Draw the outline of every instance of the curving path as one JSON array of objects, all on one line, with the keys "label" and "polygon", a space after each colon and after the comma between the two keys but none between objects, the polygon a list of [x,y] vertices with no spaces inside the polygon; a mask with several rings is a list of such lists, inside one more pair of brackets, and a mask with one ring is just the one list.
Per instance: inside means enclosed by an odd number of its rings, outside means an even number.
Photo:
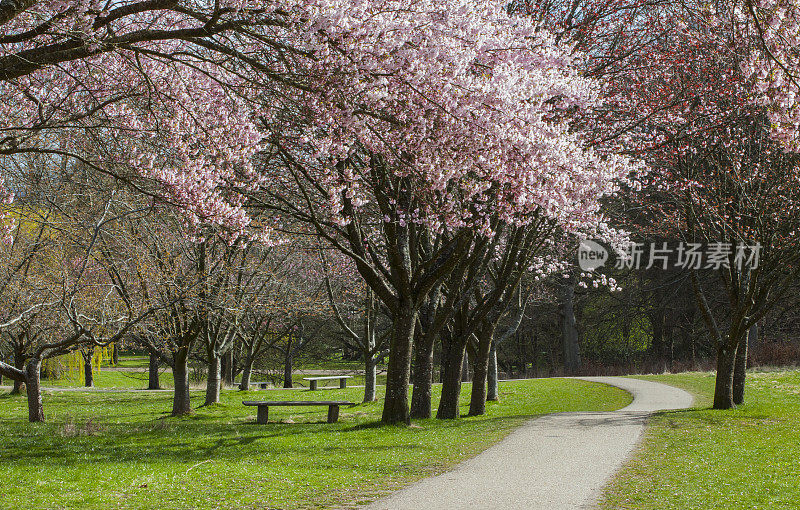
[{"label": "curving path", "polygon": [[366,510],[451,510],[456,509],[549,510],[594,508],[602,488],[629,457],[640,438],[650,414],[656,411],[691,407],[693,399],[687,392],[664,384],[620,377],[584,377],[579,379],[616,386],[631,393],[634,399],[629,406],[615,412],[585,412],[552,414],[531,421],[516,430],[499,443],[446,473],[423,480],[367,506]]}]

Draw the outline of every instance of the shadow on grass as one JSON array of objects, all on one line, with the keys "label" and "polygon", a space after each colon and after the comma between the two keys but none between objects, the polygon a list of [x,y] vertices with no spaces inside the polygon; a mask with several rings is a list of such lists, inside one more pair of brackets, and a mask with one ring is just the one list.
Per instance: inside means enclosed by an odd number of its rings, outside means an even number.
[{"label": "shadow on grass", "polygon": [[[388,451],[400,447],[404,449],[425,449],[427,445],[414,443],[416,433],[439,429],[447,435],[458,435],[458,428],[471,428],[477,432],[494,429],[499,421],[530,419],[529,415],[483,418],[476,431],[476,420],[421,420],[419,427],[386,426],[373,419],[354,424],[341,421],[335,424],[317,422],[257,424],[253,421],[226,424],[182,419],[155,420],[134,425],[103,423],[103,430],[95,434],[68,438],[63,435],[64,422],[45,424],[43,428],[30,428],[27,423],[8,426],[5,432],[14,437],[4,447],[4,457],[14,462],[73,466],[100,463],[116,464],[130,462],[198,462],[212,457],[224,462],[239,461],[266,456],[273,460],[276,455],[282,458],[317,458],[321,453],[341,452],[348,456],[360,451]],[[352,437],[343,440],[341,434]]]}]

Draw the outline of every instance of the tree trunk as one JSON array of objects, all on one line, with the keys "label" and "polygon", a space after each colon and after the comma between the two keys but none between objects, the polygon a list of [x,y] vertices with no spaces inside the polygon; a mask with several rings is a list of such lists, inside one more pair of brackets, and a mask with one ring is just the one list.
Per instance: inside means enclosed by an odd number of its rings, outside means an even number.
[{"label": "tree trunk", "polygon": [[565,373],[572,375],[576,374],[580,368],[581,363],[577,328],[574,310],[574,287],[571,277],[564,285],[564,292],[562,304],[562,334],[564,363]]},{"label": "tree trunk", "polygon": [[470,370],[469,355],[467,350],[465,349],[462,357],[461,364],[461,382],[470,382],[471,378],[470,377]]},{"label": "tree trunk", "polygon": [[365,352],[365,383],[364,402],[372,402],[377,400],[376,390],[377,370],[377,359],[372,353]]},{"label": "tree trunk", "polygon": [[415,350],[415,356],[413,376],[413,383],[414,385],[410,413],[410,418],[424,419],[431,418],[431,400],[433,377],[433,337],[420,331],[418,335],[418,341]]},{"label": "tree trunk", "polygon": [[94,387],[93,378],[93,367],[92,363],[93,357],[93,349],[89,351],[88,356],[84,356],[84,369],[85,383],[85,387]]},{"label": "tree trunk", "polygon": [[234,385],[234,356],[233,347],[230,347],[223,356],[222,361],[222,381],[225,386],[230,387]]},{"label": "tree trunk", "polygon": [[488,384],[487,393],[487,401],[499,401],[498,375],[497,352],[496,342],[492,342],[492,345],[489,356],[489,361],[487,379]]},{"label": "tree trunk", "polygon": [[159,363],[160,359],[157,353],[152,352],[149,354],[148,373],[149,376],[148,381],[148,390],[156,390],[161,389],[159,377]]},{"label": "tree trunk", "polygon": [[459,406],[462,378],[463,360],[465,355],[466,343],[460,339],[452,338],[446,356],[443,356],[444,371],[442,379],[442,390],[440,402],[437,411],[437,419],[455,419],[459,417]]},{"label": "tree trunk", "polygon": [[209,405],[219,403],[220,399],[221,375],[221,358],[215,353],[210,353],[209,358],[205,403],[203,404],[207,406]]},{"label": "tree trunk", "polygon": [[[293,388],[293,378],[292,374],[293,358],[292,354],[288,353],[287,354],[284,361],[284,381],[283,388]],[[287,349],[291,349],[291,346],[287,346]]]},{"label": "tree trunk", "polygon": [[482,337],[479,341],[476,349],[475,358],[473,365],[473,375],[470,405],[469,416],[477,416],[485,414],[487,395],[487,380],[489,360],[493,334],[493,332],[483,333]]},{"label": "tree trunk", "polygon": [[477,416],[485,414],[485,410],[487,391],[486,385],[488,368],[488,358],[483,363],[476,360],[473,377],[470,403],[469,416]]},{"label": "tree trunk", "polygon": [[242,377],[239,387],[240,391],[250,391],[251,378],[253,362],[253,358],[252,353],[249,347],[245,355]]},{"label": "tree trunk", "polygon": [[733,396],[733,386],[734,368],[736,353],[736,349],[732,350],[724,346],[719,346],[717,354],[717,368],[713,406],[714,409],[729,409],[734,407]]},{"label": "tree trunk", "polygon": [[744,396],[746,377],[746,373],[750,332],[749,330],[746,334],[741,335],[736,353],[734,371],[732,392],[733,394],[733,404],[738,405],[744,403]]},{"label": "tree trunk", "polygon": [[42,398],[40,385],[41,369],[41,360],[37,358],[33,358],[28,361],[25,367],[25,383],[28,400],[29,422],[44,422],[44,418]]},{"label": "tree trunk", "polygon": [[188,354],[188,348],[181,348],[175,353],[173,370],[174,380],[174,392],[172,416],[178,416],[192,413],[191,412],[190,396],[189,385]]},{"label": "tree trunk", "polygon": [[758,355],[757,351],[759,343],[759,329],[758,324],[755,324],[749,328],[747,337],[748,349],[748,356],[756,356]]},{"label": "tree trunk", "polygon": [[393,332],[391,340],[389,359],[387,374],[386,393],[382,415],[382,422],[389,424],[403,423],[410,424],[408,397],[408,392],[410,373],[412,348],[417,315],[417,311],[408,303],[404,303],[399,306],[393,321]]},{"label": "tree trunk", "polygon": [[115,366],[119,364],[119,350],[118,346],[115,342],[113,345],[112,343],[112,362]]},{"label": "tree trunk", "polygon": [[[23,356],[19,353],[14,353],[14,367],[22,371],[26,370],[25,369],[25,361]],[[11,392],[12,395],[20,395],[24,387],[24,381],[13,380],[13,386]]]}]

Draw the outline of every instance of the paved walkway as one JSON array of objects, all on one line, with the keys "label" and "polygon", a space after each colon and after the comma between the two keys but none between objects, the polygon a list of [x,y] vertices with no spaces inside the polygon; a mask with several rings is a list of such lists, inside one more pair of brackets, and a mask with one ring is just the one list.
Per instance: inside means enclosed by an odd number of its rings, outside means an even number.
[{"label": "paved walkway", "polygon": [[460,464],[452,471],[426,479],[367,506],[366,510],[452,510],[456,509],[539,510],[582,509],[595,507],[602,488],[629,457],[640,438],[649,415],[654,411],[686,408],[692,405],[692,395],[673,387],[653,382],[617,377],[587,377],[582,379],[616,386],[631,393],[635,399],[629,406],[614,412],[585,412],[552,414],[529,422],[513,432],[502,441],[475,457]]}]

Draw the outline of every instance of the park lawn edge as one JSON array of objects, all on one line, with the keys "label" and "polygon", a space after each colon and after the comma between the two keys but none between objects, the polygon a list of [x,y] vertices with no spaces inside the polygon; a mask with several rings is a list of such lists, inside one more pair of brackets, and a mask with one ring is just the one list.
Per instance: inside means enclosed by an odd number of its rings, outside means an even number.
[{"label": "park lawn edge", "polygon": [[[314,408],[277,409],[271,418],[296,423],[272,423],[266,426],[252,425],[256,413],[251,409],[239,409],[241,400],[279,397],[276,393],[224,391],[222,404],[196,409],[193,415],[182,418],[165,418],[170,394],[133,393],[124,397],[131,402],[148,402],[149,407],[131,424],[113,422],[122,412],[112,402],[121,395],[84,392],[54,392],[45,396],[45,411],[52,423],[34,426],[21,421],[25,397],[0,397],[0,412],[7,417],[10,406],[16,406],[12,425],[0,421],[0,430],[9,440],[3,454],[14,460],[0,463],[0,477],[12,483],[3,500],[3,508],[265,508],[350,508],[378,498],[422,478],[438,474],[494,445],[517,427],[546,410],[573,411],[582,408],[607,410],[624,407],[631,399],[628,393],[613,387],[577,380],[542,379],[501,383],[501,403],[489,403],[486,416],[447,421],[416,419],[411,427],[378,427],[380,403],[361,404],[351,410],[343,408],[339,424],[323,424],[325,411]],[[59,401],[63,404],[72,400],[97,404],[95,412],[59,409]],[[355,400],[359,389],[327,390],[323,398]],[[367,457],[351,454],[342,445],[356,444]],[[98,473],[94,479],[80,479],[89,464]],[[470,385],[464,384],[463,411],[467,410]],[[241,480],[244,487],[228,488],[224,480]],[[201,452],[218,448],[219,456],[212,459]],[[308,398],[309,391],[294,392],[292,399]],[[98,430],[82,432],[94,418]],[[161,482],[167,476],[174,478],[174,484]],[[187,492],[176,490],[175,485],[187,486]],[[330,455],[317,455],[319,449],[330,451]],[[200,391],[192,394],[200,405]],[[137,447],[148,451],[134,456]],[[96,415],[105,410],[105,421]]]},{"label": "park lawn edge", "polygon": [[800,488],[795,481],[800,478],[800,467],[796,461],[800,456],[800,432],[795,428],[800,416],[800,372],[796,369],[754,369],[748,371],[745,404],[731,410],[714,410],[710,408],[713,395],[714,372],[693,372],[633,377],[672,385],[690,392],[695,398],[694,406],[686,410],[658,412],[652,416],[635,452],[602,491],[600,509],[722,509],[737,508],[760,509],[795,509],[800,498]]}]

